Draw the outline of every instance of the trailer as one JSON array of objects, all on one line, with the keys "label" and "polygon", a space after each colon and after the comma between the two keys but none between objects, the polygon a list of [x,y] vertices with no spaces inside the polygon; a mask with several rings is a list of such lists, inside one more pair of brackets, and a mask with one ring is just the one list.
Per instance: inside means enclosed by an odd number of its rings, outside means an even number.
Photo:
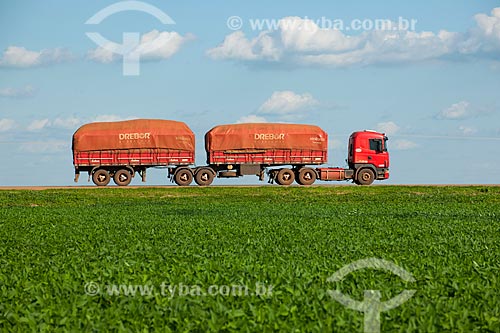
[{"label": "trailer", "polygon": [[[288,168],[272,169],[268,175],[280,185],[290,185],[296,179],[294,170],[302,170],[305,165],[320,165],[327,162],[328,134],[316,125],[258,123],[249,124],[236,124],[216,126],[205,134],[205,147],[208,165],[201,175],[194,178],[199,185],[209,185],[215,176],[222,178],[240,177],[246,175],[257,175],[260,180],[264,180],[266,170],[271,167],[287,165],[293,166],[293,170]],[[306,182],[304,177],[307,174],[303,173],[297,177],[298,183]]]},{"label": "trailer", "polygon": [[[170,120],[148,119],[133,120],[112,122],[102,122],[90,123],[82,126],[73,134],[73,162],[75,170],[75,182],[78,182],[80,172],[86,172],[97,186],[106,186],[112,178],[118,186],[125,186],[129,184],[137,172],[142,177],[142,181],[146,182],[146,169],[153,167],[168,167],[175,166],[180,172],[184,168],[190,170],[190,166],[195,163],[195,137],[190,128],[185,123]],[[178,172],[178,177],[188,177],[189,173]],[[179,183],[190,181],[189,179],[178,179]]]},{"label": "trailer", "polygon": [[[199,186],[209,186],[215,178],[235,178],[247,175],[256,175],[262,181],[267,173],[270,183],[276,182],[280,185],[291,185],[294,181],[301,185],[312,185],[316,180],[329,181],[351,180],[358,185],[370,185],[375,180],[389,179],[389,154],[387,150],[387,138],[385,134],[372,131],[364,131],[354,132],[349,139],[348,168],[330,167],[317,167],[327,163],[328,143],[328,134],[317,126],[311,125],[272,123],[253,123],[249,124],[236,124],[216,126],[205,134],[205,148],[207,155],[207,165],[191,169],[191,174],[184,178],[193,178]],[[179,172],[185,173],[190,171],[173,167],[169,171],[169,176],[179,185],[189,185],[189,183],[177,181]]]}]

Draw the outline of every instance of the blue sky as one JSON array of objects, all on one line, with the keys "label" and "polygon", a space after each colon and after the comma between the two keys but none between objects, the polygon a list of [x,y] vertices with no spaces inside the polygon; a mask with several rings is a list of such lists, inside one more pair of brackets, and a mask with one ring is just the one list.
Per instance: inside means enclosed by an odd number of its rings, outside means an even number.
[{"label": "blue sky", "polygon": [[[159,118],[185,121],[197,135],[197,164],[204,164],[203,134],[217,124],[251,121],[273,121],[318,124],[330,134],[330,165],[345,166],[347,138],[352,131],[364,129],[385,130],[390,138],[391,178],[387,183],[399,184],[460,183],[499,183],[500,103],[500,8],[498,1],[313,1],[246,1],[146,1],[167,14],[175,21],[175,25],[165,25],[146,13],[130,11],[114,14],[95,27],[84,24],[91,16],[117,1],[3,1],[0,5],[0,146],[4,162],[0,166],[0,185],[72,185],[71,135],[86,122],[135,118]],[[110,40],[121,44],[123,31],[141,33],[142,58],[139,76],[123,76],[121,57],[97,46],[85,33],[95,31]],[[314,20],[341,20],[346,28],[355,20],[397,19],[417,19],[414,31],[360,29],[314,29]],[[270,19],[281,24],[270,30],[253,31],[250,24],[257,19]],[[147,184],[167,184],[163,170],[151,170]],[[242,29],[231,30],[227,23],[230,16],[241,17]],[[165,42],[155,50],[147,38],[162,37]],[[242,184],[257,183],[252,176],[236,181]],[[228,181],[216,180],[217,185]]]}]

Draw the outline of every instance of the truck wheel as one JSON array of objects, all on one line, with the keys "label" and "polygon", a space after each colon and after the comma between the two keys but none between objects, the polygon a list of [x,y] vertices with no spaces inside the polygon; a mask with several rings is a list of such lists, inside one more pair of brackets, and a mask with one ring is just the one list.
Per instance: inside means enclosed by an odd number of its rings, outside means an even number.
[{"label": "truck wheel", "polygon": [[190,169],[185,168],[177,171],[174,176],[174,180],[177,185],[182,186],[186,186],[190,185],[193,179],[193,175]]},{"label": "truck wheel", "polygon": [[361,169],[363,170],[359,171],[357,178],[357,183],[359,183],[359,185],[369,185],[373,183],[375,178],[374,172],[370,169]]},{"label": "truck wheel", "polygon": [[317,178],[317,174],[316,173],[313,169],[309,168],[303,168],[299,170],[297,182],[302,185],[311,185],[315,182]]},{"label": "truck wheel", "polygon": [[125,186],[129,185],[132,179],[132,176],[128,170],[124,169],[119,169],[114,175],[113,179],[116,185],[121,186]]},{"label": "truck wheel", "polygon": [[279,171],[277,175],[276,180],[279,185],[283,185],[288,186],[286,185],[291,185],[295,179],[295,175],[293,171],[291,169],[285,168]]},{"label": "truck wheel", "polygon": [[210,185],[213,181],[214,177],[214,175],[211,169],[206,168],[202,168],[196,173],[195,178],[195,182],[200,186],[206,186]]},{"label": "truck wheel", "polygon": [[92,176],[92,179],[95,185],[100,186],[105,186],[109,184],[111,178],[109,173],[107,170],[103,169],[99,169],[94,172]]}]

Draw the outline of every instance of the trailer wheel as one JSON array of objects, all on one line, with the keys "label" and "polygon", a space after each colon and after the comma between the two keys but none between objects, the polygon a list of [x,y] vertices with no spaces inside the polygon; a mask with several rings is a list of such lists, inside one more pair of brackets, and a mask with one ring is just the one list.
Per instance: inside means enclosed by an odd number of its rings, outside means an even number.
[{"label": "trailer wheel", "polygon": [[370,169],[363,169],[361,170],[360,170],[357,176],[357,183],[359,183],[359,185],[371,185],[374,181],[375,177],[374,172]]},{"label": "trailer wheel", "polygon": [[297,182],[302,185],[311,185],[315,182],[317,178],[317,174],[316,173],[313,169],[309,168],[301,168],[298,174],[297,181]]},{"label": "trailer wheel", "polygon": [[193,175],[190,169],[184,168],[177,171],[174,176],[174,180],[177,185],[182,186],[186,186],[190,185],[193,179]]},{"label": "trailer wheel", "polygon": [[200,186],[207,186],[211,184],[213,182],[214,178],[214,174],[211,169],[207,168],[203,168],[199,169],[195,176],[195,182]]},{"label": "trailer wheel", "polygon": [[116,185],[121,186],[125,186],[129,185],[132,179],[132,176],[128,170],[124,169],[120,169],[114,174],[113,179]]},{"label": "trailer wheel", "polygon": [[295,175],[293,171],[292,170],[287,168],[282,168],[278,173],[276,177],[276,180],[279,185],[283,185],[288,186],[286,185],[291,185],[295,179]]},{"label": "trailer wheel", "polygon": [[92,179],[95,185],[100,186],[105,186],[109,184],[111,178],[109,173],[107,170],[103,169],[99,169],[95,171],[92,176]]}]

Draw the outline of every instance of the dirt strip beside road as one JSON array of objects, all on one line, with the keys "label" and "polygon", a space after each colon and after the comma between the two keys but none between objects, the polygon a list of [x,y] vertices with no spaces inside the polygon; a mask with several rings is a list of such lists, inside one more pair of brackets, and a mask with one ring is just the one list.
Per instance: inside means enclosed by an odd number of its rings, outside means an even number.
[{"label": "dirt strip beside road", "polygon": [[[173,185],[156,185],[134,186],[121,187],[112,185],[104,187],[99,187],[90,185],[88,186],[0,186],[0,190],[48,190],[85,189],[108,188],[115,188],[113,189],[121,188],[125,189],[128,188],[132,189],[151,188],[171,189],[180,188],[179,186]],[[409,187],[413,186],[426,187],[430,186],[433,187],[464,187],[475,186],[498,187],[500,186],[500,184],[374,184],[373,186],[400,186]],[[277,186],[275,185],[212,185],[209,187],[233,187],[237,188],[254,187],[260,187]],[[327,184],[323,185],[313,185],[309,187],[332,187],[355,186],[350,184]],[[290,185],[298,187],[301,185]],[[199,187],[194,185],[193,185],[193,187]]]}]

